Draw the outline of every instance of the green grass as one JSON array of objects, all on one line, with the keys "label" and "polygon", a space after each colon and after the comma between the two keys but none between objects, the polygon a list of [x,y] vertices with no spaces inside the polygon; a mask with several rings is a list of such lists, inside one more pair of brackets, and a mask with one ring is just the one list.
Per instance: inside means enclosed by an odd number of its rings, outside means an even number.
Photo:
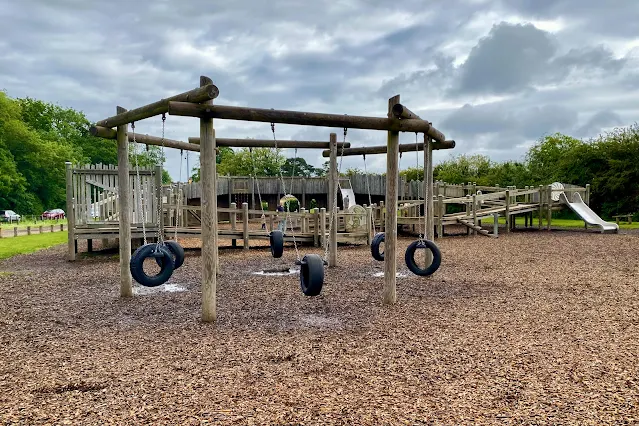
[{"label": "green grass", "polygon": [[44,221],[40,220],[36,221],[32,220],[23,220],[18,223],[14,222],[13,223],[5,222],[0,222],[0,227],[7,229],[13,229],[14,227],[18,227],[18,229],[26,229],[27,226],[31,226],[32,229],[36,228],[41,225],[45,228],[50,227],[50,225],[54,225],[55,228],[59,229],[60,224],[64,224],[66,229],[67,221],[66,217],[65,219],[53,220],[48,220]]},{"label": "green grass", "polygon": [[[578,219],[552,218],[551,223],[551,227],[580,228],[584,228],[584,221]],[[618,224],[620,229],[639,229],[639,222],[633,222],[632,224],[622,223]],[[516,225],[523,227],[525,224],[525,218],[522,216],[516,216]],[[493,224],[493,219],[491,216],[490,218],[482,219],[482,225],[486,225]],[[538,218],[534,216],[532,224],[533,228],[538,226]],[[499,225],[505,225],[505,218],[500,217],[498,221]],[[542,226],[547,226],[547,221],[542,217]]]},{"label": "green grass", "polygon": [[0,239],[0,259],[6,259],[16,255],[30,253],[64,243],[66,243],[68,238],[68,233],[64,231],[62,232],[46,233],[27,236],[10,237]]}]

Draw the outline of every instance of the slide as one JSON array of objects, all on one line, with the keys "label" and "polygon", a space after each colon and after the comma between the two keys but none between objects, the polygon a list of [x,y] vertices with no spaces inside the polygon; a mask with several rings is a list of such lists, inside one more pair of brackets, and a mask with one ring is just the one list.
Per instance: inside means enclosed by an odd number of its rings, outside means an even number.
[{"label": "slide", "polygon": [[343,208],[344,211],[348,210],[352,206],[356,205],[355,199],[355,195],[353,190],[349,179],[340,179],[339,184],[339,188],[342,196]]},{"label": "slide", "polygon": [[618,225],[615,223],[607,222],[600,218],[588,205],[584,203],[579,193],[573,193],[572,202],[568,200],[567,195],[563,191],[558,195],[561,202],[565,204],[583,220],[589,225],[600,227],[602,233],[607,232],[618,232]]}]

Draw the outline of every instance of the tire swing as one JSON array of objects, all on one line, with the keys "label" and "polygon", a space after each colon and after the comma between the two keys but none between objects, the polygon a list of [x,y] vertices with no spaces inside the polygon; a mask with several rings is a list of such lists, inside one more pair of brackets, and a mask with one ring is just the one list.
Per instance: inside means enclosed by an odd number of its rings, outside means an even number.
[{"label": "tire swing", "polygon": [[[380,249],[381,244],[385,241],[385,232],[376,232],[376,228],[374,219],[372,216],[370,221],[372,229],[374,236],[371,241],[371,254],[374,259],[378,261],[384,261],[384,253]],[[364,172],[366,179],[366,183],[368,194],[369,202],[369,206],[372,206],[372,199],[370,187],[369,176],[367,172],[366,157],[363,153]]]},{"label": "tire swing", "polygon": [[[413,274],[420,276],[430,276],[440,267],[442,258],[441,252],[437,245],[433,242],[424,238],[423,234],[420,229],[419,239],[411,243],[407,248],[404,256],[406,265]],[[431,251],[432,257],[432,262],[424,268],[419,267],[415,259],[415,254],[418,249],[426,249]],[[426,232],[427,226],[427,216],[428,212],[426,208],[426,193],[424,199],[424,233]],[[417,169],[419,169],[419,156],[417,148],[417,132],[416,134],[416,143],[417,165]],[[423,149],[429,149],[426,145]]]},{"label": "tire swing", "polygon": [[[142,217],[143,243],[133,254],[130,261],[130,271],[133,279],[141,285],[147,287],[156,287],[165,283],[170,279],[175,267],[173,256],[163,241],[163,236],[158,232],[158,243],[148,243],[146,232],[146,204],[147,200],[141,199]],[[135,187],[139,197],[142,192],[141,187],[137,145],[135,137],[135,123],[131,123],[133,138],[136,176],[135,177]],[[144,260],[153,257],[160,268],[159,274],[154,275],[148,275],[144,270]],[[162,208],[159,204],[156,223],[159,231]],[[163,140],[164,138],[164,126],[165,116],[163,113]],[[179,258],[176,253],[176,260]],[[183,255],[181,260],[183,263]]]}]

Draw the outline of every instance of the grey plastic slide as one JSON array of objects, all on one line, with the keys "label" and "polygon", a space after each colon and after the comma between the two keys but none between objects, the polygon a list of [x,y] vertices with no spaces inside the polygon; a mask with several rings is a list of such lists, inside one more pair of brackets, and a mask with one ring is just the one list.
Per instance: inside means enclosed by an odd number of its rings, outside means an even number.
[{"label": "grey plastic slide", "polygon": [[586,204],[583,201],[579,193],[575,192],[572,196],[572,202],[569,201],[564,191],[559,194],[560,201],[565,204],[583,220],[589,225],[600,227],[602,233],[607,231],[612,232],[618,232],[618,226],[616,223],[606,222],[598,215]]}]

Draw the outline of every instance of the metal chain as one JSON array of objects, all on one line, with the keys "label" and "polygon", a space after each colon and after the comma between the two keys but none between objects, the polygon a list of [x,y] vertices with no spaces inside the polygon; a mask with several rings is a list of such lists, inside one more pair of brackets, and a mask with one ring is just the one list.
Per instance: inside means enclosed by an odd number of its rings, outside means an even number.
[{"label": "metal chain", "polygon": [[[134,156],[135,160],[136,180],[135,189],[138,194],[137,196],[140,197],[142,192],[140,188],[140,175],[138,157],[138,146],[136,141],[135,130],[135,124],[133,121],[131,124],[133,138]],[[146,245],[147,244],[146,225],[145,209],[144,207],[145,201],[143,197],[141,201],[142,215],[143,244]]]},{"label": "metal chain", "polygon": [[262,211],[261,220],[262,218],[262,223],[264,226],[265,231],[268,233],[268,230],[266,226],[266,221],[265,216],[260,189],[259,182],[257,179],[256,173],[255,162],[253,156],[252,149],[253,148],[249,147],[249,151],[252,165],[253,174],[252,176],[254,180],[256,187],[257,187],[258,197],[260,205],[260,210]]},{"label": "metal chain", "polygon": [[337,193],[340,189],[340,183],[339,183],[342,164],[343,158],[344,146],[346,141],[347,129],[348,128],[344,128],[343,137],[343,142],[340,157],[340,161],[338,167],[337,175],[338,177],[337,182],[337,186],[334,191],[332,208],[329,219],[329,225],[328,236],[325,240],[324,261],[327,261],[330,241],[330,237],[334,221],[337,222],[336,218],[337,212]]},{"label": "metal chain", "polygon": [[[416,151],[416,170],[419,170],[419,159],[418,138],[418,132],[415,132],[416,140],[415,139]],[[418,224],[419,238],[419,242],[423,242],[424,239],[422,229],[420,224]],[[424,214],[426,217],[426,197],[424,197]],[[424,227],[424,232],[425,234],[426,227]]]},{"label": "metal chain", "polygon": [[[285,210],[285,230],[286,228],[286,223],[291,223],[291,232],[294,244],[297,260],[299,262],[301,262],[301,259],[297,245],[295,235],[295,233],[292,222],[290,220],[290,208]],[[285,184],[283,178],[282,169],[279,163],[276,158],[276,162],[278,166],[278,170],[280,179],[282,184],[282,188],[286,196],[286,189]],[[277,152],[277,139],[275,133],[275,126],[274,122],[271,122],[271,127],[272,133],[274,140],[276,156],[279,157],[279,154]]]}]

